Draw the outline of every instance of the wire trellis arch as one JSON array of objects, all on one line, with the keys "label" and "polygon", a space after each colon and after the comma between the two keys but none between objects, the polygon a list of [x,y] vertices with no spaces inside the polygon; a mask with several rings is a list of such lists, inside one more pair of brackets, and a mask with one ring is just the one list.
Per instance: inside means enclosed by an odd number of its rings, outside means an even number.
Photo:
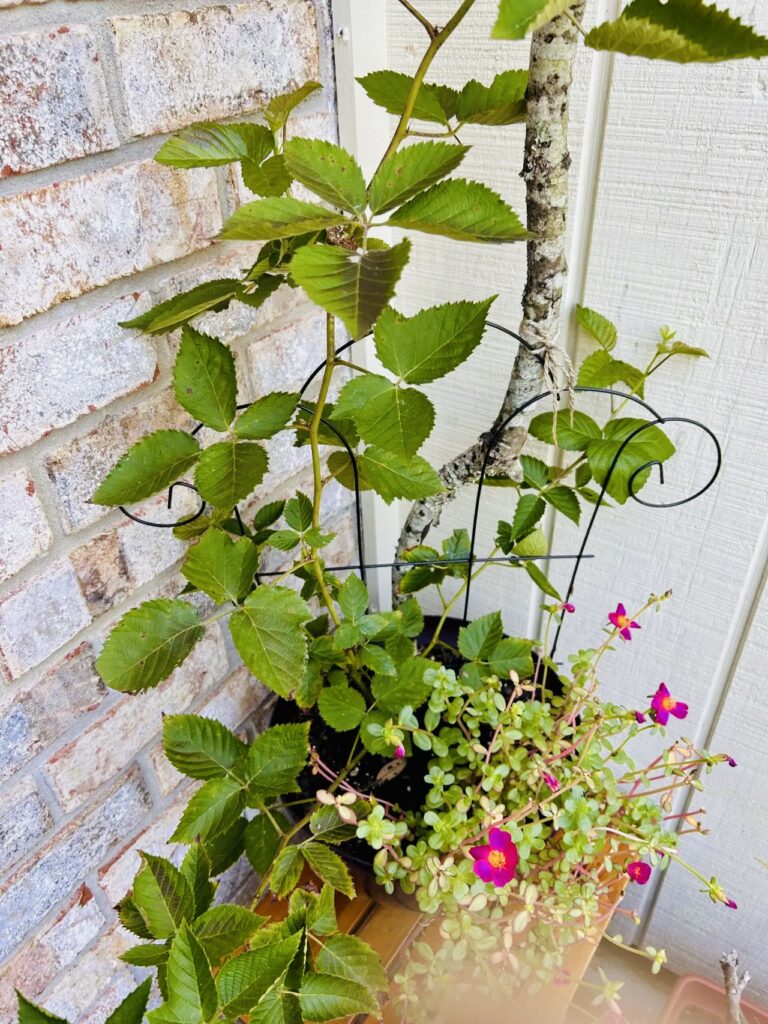
[{"label": "wire trellis arch", "polygon": [[[469,552],[466,558],[366,563],[364,556],[364,529],[359,470],[356,453],[341,432],[325,417],[319,417],[323,426],[337,437],[349,456],[353,479],[357,564],[325,567],[331,571],[358,571],[363,582],[367,582],[367,570],[424,565],[466,564],[468,574],[461,621],[466,624],[469,618],[469,605],[472,589],[472,566],[489,562],[516,563],[531,561],[573,560],[574,564],[564,598],[567,603],[574,593],[577,576],[583,560],[594,557],[586,553],[586,548],[615,470],[627,445],[651,427],[672,424],[685,424],[701,431],[712,441],[715,453],[714,468],[709,478],[693,494],[668,502],[647,501],[637,495],[635,485],[639,475],[658,466],[660,483],[665,484],[664,466],[659,460],[650,460],[634,469],[627,483],[629,495],[637,503],[650,508],[671,508],[684,505],[703,495],[715,483],[722,465],[722,449],[714,432],[699,420],[683,416],[663,416],[640,396],[609,388],[576,385],[573,392],[606,395],[633,402],[651,416],[625,437],[615,452],[595,502],[577,552],[573,554],[548,554],[540,556],[509,555],[477,558],[475,554],[483,493],[494,450],[513,421],[542,400],[549,398],[556,402],[561,397],[557,392],[546,390],[521,403],[488,434],[474,501]],[[133,521],[149,527],[168,529],[190,524],[205,514],[207,504],[203,499],[195,514],[176,522],[160,523],[141,518],[120,505],[120,511]],[[301,401],[314,380],[325,368],[327,360],[322,360],[300,387],[297,409],[307,414],[314,413],[313,407]],[[543,360],[534,348],[512,329],[488,320],[486,326],[512,337]],[[177,481],[168,488],[167,507],[172,508],[174,489],[180,487],[199,493],[194,485],[186,481]],[[563,623],[562,619],[557,628],[549,654],[553,658],[558,644]],[[339,356],[358,342],[350,339],[335,350],[335,356]],[[242,534],[246,532],[239,509],[236,505],[232,512]],[[262,571],[255,576],[257,585],[262,577],[282,575],[281,571]],[[204,423],[198,423],[190,432],[193,437],[203,429]],[[251,403],[237,404],[237,411],[247,408]]]}]

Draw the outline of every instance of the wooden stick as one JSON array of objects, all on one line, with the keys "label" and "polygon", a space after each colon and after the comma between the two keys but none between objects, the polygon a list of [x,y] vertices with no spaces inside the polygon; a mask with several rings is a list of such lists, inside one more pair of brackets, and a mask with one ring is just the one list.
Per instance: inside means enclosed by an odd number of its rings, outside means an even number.
[{"label": "wooden stick", "polygon": [[741,1003],[741,997],[750,980],[750,974],[745,970],[740,976],[739,969],[738,953],[734,950],[729,953],[724,953],[720,958],[720,964],[723,972],[726,994],[727,1024],[743,1024],[743,1020],[740,1007]]}]

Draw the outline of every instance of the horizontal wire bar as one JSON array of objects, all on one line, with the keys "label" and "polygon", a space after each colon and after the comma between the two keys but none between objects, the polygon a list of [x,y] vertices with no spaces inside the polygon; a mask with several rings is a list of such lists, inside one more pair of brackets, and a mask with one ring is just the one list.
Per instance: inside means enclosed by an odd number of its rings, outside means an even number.
[{"label": "horizontal wire bar", "polygon": [[[470,564],[470,559],[465,557],[464,559],[442,559],[434,560],[367,563],[363,566],[356,564],[337,566],[325,566],[326,571],[358,570],[362,568],[368,569],[425,566]],[[578,555],[559,555],[519,556],[511,555],[482,558],[472,558],[471,564],[490,563],[515,563],[542,560],[558,560],[577,559]],[[260,572],[259,576],[274,576],[285,575],[284,571],[272,571],[268,572]],[[596,557],[591,554],[586,554],[580,557],[590,559]]]}]

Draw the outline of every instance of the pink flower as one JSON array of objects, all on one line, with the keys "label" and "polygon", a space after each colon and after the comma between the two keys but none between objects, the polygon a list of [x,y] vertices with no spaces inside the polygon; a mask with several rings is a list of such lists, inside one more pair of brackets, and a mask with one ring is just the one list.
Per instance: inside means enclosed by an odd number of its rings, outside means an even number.
[{"label": "pink flower", "polygon": [[575,606],[570,602],[565,602],[562,606],[562,611],[571,614],[575,613]]},{"label": "pink flower", "polygon": [[638,724],[642,724],[646,722],[646,715],[638,710],[634,712],[635,719]]},{"label": "pink flower", "polygon": [[643,862],[633,862],[627,865],[626,872],[633,881],[640,885],[645,885],[649,881],[652,871],[651,866]]},{"label": "pink flower", "polygon": [[736,902],[733,899],[727,898],[724,905],[730,909],[737,910],[738,906]]},{"label": "pink flower", "polygon": [[518,862],[518,851],[509,834],[495,827],[490,830],[488,837],[488,845],[471,848],[470,853],[475,862],[473,869],[476,875],[487,883],[492,883],[498,887],[502,887],[512,880],[515,874]]},{"label": "pink flower", "polygon": [[652,717],[656,723],[664,726],[668,723],[670,715],[678,719],[685,719],[689,709],[687,704],[672,698],[665,683],[661,682],[651,701]]},{"label": "pink flower", "polygon": [[719,759],[731,767],[737,767],[738,765],[734,758],[732,756],[725,754],[719,755]]},{"label": "pink flower", "polygon": [[554,794],[560,790],[560,784],[556,777],[546,772],[542,772],[541,777],[543,781]]},{"label": "pink flower", "polygon": [[394,754],[395,758],[401,759],[405,758],[406,754],[405,748],[402,744],[398,744],[394,750]]},{"label": "pink flower", "polygon": [[628,616],[624,605],[620,602],[616,608],[615,612],[609,613],[608,618],[614,627],[618,630],[621,637],[627,641],[631,640],[631,629],[641,629],[639,624]]}]

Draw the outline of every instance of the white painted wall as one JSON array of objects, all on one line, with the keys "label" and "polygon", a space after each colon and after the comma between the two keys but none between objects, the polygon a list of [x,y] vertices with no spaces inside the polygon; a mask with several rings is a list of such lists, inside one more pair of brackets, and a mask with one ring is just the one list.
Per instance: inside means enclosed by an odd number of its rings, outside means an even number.
[{"label": "white painted wall", "polygon": [[[768,1001],[768,959],[764,954],[768,896],[768,832],[763,805],[768,767],[768,702],[763,695],[768,645],[768,597],[762,597],[768,564],[768,433],[765,410],[768,388],[768,62],[680,67],[581,50],[572,107],[573,176],[569,244],[571,272],[566,299],[569,312],[578,301],[602,311],[620,326],[619,354],[642,364],[651,354],[658,326],[666,322],[677,328],[680,338],[710,350],[711,361],[674,360],[649,388],[649,399],[663,413],[700,418],[718,434],[724,449],[724,467],[716,486],[694,504],[661,512],[636,506],[603,514],[576,592],[571,645],[591,644],[618,599],[637,607],[650,592],[672,588],[676,597],[606,669],[606,689],[614,697],[634,706],[663,679],[692,705],[686,731],[696,742],[733,753],[741,767],[708,777],[706,799],[713,836],[685,840],[684,853],[708,874],[716,874],[741,906],[737,913],[711,905],[693,880],[674,867],[659,886],[644,891],[642,940],[667,947],[675,970],[716,974],[719,952],[736,946],[753,975],[752,994]],[[480,298],[498,291],[494,317],[514,327],[519,323],[525,254],[523,246],[479,247],[416,235],[413,260],[397,298],[405,312],[456,297]],[[438,406],[438,423],[424,453],[438,465],[491,424],[515,353],[504,338],[489,336],[464,367],[431,389]],[[429,79],[459,86],[470,76],[487,82],[496,72],[526,63],[528,45],[490,40],[496,0],[479,0],[475,12],[437,61]],[[359,12],[355,35],[346,41],[367,65],[413,72],[425,39],[394,0],[387,3],[386,32],[381,32],[381,0],[345,0]],[[464,130],[461,140],[475,145],[460,173],[488,182],[524,213],[520,168],[523,127]],[[524,631],[535,626],[538,599],[517,573],[499,569],[489,574],[472,606],[475,612],[502,606],[509,629]],[[663,489],[652,485],[657,500],[680,496],[710,473],[711,447],[705,437],[680,429],[671,431],[681,450]],[[757,0],[731,0],[729,8],[766,32],[768,5]],[[510,510],[503,490],[490,493],[483,517],[487,545],[498,517]],[[404,509],[377,516],[377,536],[390,542]],[[468,523],[471,494],[455,505],[440,532]],[[587,25],[613,14],[616,0],[599,0],[588,8]],[[574,550],[575,530],[558,529],[553,551]],[[358,88],[354,116],[364,123],[374,109]],[[453,6],[443,0],[423,4],[438,24]],[[563,341],[573,353],[584,354],[569,320]],[[369,162],[377,140],[368,132],[359,152]],[[366,13],[380,17],[368,33]]]}]

